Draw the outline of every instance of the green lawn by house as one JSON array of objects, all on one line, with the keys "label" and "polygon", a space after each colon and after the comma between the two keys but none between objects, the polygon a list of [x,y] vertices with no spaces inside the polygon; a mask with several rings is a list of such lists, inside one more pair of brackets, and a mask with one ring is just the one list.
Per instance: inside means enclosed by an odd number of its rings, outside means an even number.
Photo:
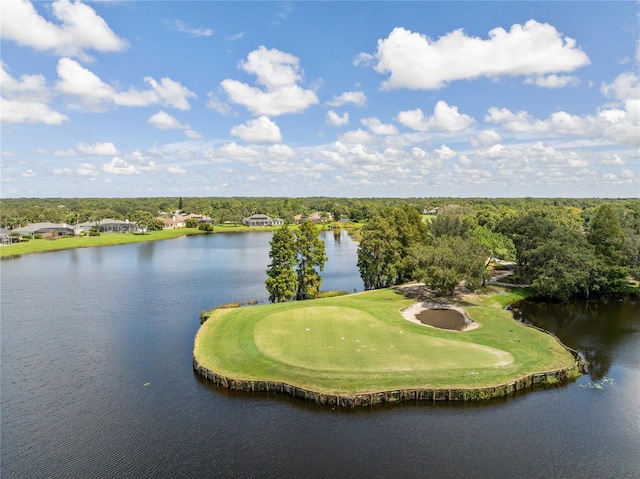
[{"label": "green lawn by house", "polygon": [[506,298],[493,295],[464,297],[463,306],[471,318],[480,324],[475,330],[461,332],[436,329],[408,321],[401,316],[400,310],[415,303],[392,288],[332,298],[230,309],[214,310],[198,332],[194,346],[194,356],[200,365],[220,375],[235,379],[276,381],[328,394],[348,394],[406,388],[475,388],[501,384],[531,373],[573,367],[574,359],[554,337],[515,322],[501,304]]},{"label": "green lawn by house", "polygon": [[[42,239],[34,239],[24,242],[0,246],[0,258],[34,253],[87,247],[110,246],[139,242],[178,238],[187,235],[202,234],[203,232],[195,228],[178,228],[174,229],[166,229],[159,231],[152,231],[144,234],[122,233],[103,233],[99,236],[63,237],[54,240]],[[213,233],[239,232],[259,232],[272,231],[278,227],[252,227],[235,225],[215,225]]]},{"label": "green lawn by house", "polygon": [[178,229],[170,229],[158,231],[154,231],[144,234],[122,233],[115,233],[113,234],[103,233],[99,236],[63,237],[54,240],[44,239],[32,239],[26,242],[17,243],[10,245],[4,245],[0,247],[0,257],[14,256],[32,253],[87,247],[110,246],[146,241],[161,240],[175,238],[190,234],[197,234],[200,232],[196,229],[184,228]]}]

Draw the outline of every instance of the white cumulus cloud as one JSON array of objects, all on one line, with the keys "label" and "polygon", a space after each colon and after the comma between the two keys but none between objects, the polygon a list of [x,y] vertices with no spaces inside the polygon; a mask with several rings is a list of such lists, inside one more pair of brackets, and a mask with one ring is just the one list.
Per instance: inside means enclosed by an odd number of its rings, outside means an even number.
[{"label": "white cumulus cloud", "polygon": [[560,75],[552,74],[547,76],[539,75],[541,76],[527,78],[525,81],[526,84],[531,84],[545,88],[555,89],[556,88],[561,88],[569,86],[574,86],[580,83],[578,78],[574,76],[566,75]]},{"label": "white cumulus cloud", "polygon": [[152,116],[146,121],[151,125],[163,131],[176,129],[179,130],[183,130],[188,137],[194,139],[201,138],[201,134],[199,132],[192,130],[188,124],[184,124],[180,122],[175,118],[162,110]]},{"label": "white cumulus cloud", "polygon": [[348,92],[344,92],[338,96],[334,95],[331,101],[325,102],[329,106],[338,107],[347,104],[351,104],[362,107],[366,105],[367,99],[365,93],[361,91],[350,91]]},{"label": "white cumulus cloud", "polygon": [[340,115],[333,110],[329,110],[326,115],[326,121],[328,125],[335,126],[342,126],[348,124],[349,120],[349,116],[346,112]]},{"label": "white cumulus cloud", "polygon": [[454,132],[461,131],[473,124],[475,120],[469,116],[458,112],[458,107],[454,106],[450,106],[445,102],[441,100],[435,105],[433,116],[426,118],[421,109],[398,112],[397,121],[409,128],[422,132],[439,130],[442,131]]},{"label": "white cumulus cloud", "polygon": [[494,78],[502,76],[536,76],[573,71],[590,63],[589,57],[576,45],[575,39],[564,36],[550,24],[529,20],[523,25],[514,23],[508,31],[500,27],[490,30],[487,39],[469,36],[460,28],[433,41],[423,34],[398,27],[393,30],[387,38],[379,40],[377,50],[373,56],[359,55],[359,63],[373,62],[376,71],[390,76],[382,84],[383,89],[407,88],[412,89],[439,89],[452,81],[487,77]]},{"label": "white cumulus cloud", "polygon": [[105,52],[115,52],[124,50],[128,45],[127,41],[121,38],[112,31],[103,18],[98,15],[93,8],[79,1],[59,0],[51,3],[51,12],[58,23],[52,23],[39,14],[32,3],[26,0],[3,0],[0,18],[0,30],[2,38],[14,41],[20,45],[27,46],[40,51],[49,51],[58,55],[79,57],[86,59],[90,58],[84,51],[90,49]]},{"label": "white cumulus cloud", "polygon": [[187,173],[187,172],[183,167],[179,166],[171,166],[167,168],[167,171],[171,174],[178,175],[182,175]]},{"label": "white cumulus cloud", "polygon": [[573,115],[563,111],[558,111],[551,114],[545,119],[535,119],[526,111],[514,112],[506,108],[490,107],[485,117],[485,122],[492,123],[512,132],[530,136],[536,134],[542,134],[546,136],[572,136],[593,139],[597,139],[602,142],[611,142],[635,147],[640,146],[640,136],[638,132],[640,121],[640,99],[638,93],[640,89],[640,78],[634,73],[628,72],[620,75],[610,84],[604,83],[601,88],[602,94],[616,100],[613,104],[609,103],[601,108],[593,115]]},{"label": "white cumulus cloud", "polygon": [[353,130],[346,132],[340,136],[340,142],[348,144],[364,144],[369,142],[373,140],[373,136],[366,131],[359,128],[357,130]]},{"label": "white cumulus cloud", "polygon": [[477,136],[470,138],[470,144],[475,148],[482,148],[492,146],[501,142],[501,137],[498,133],[493,130],[485,130],[480,132]]},{"label": "white cumulus cloud", "polygon": [[151,116],[146,122],[150,124],[156,128],[163,130],[179,129],[183,129],[184,125],[177,120],[177,119],[163,111],[159,111],[159,112]]},{"label": "white cumulus cloud", "polygon": [[44,103],[38,102],[30,102],[11,100],[0,98],[0,118],[3,123],[22,123],[26,122],[33,123],[42,123],[50,125],[59,125],[66,121],[69,121],[69,117],[52,109]]},{"label": "white cumulus cloud", "polygon": [[31,102],[40,102],[45,103],[51,98],[51,93],[46,84],[44,76],[39,74],[35,75],[22,75],[20,79],[16,79],[7,72],[5,63],[0,61],[0,81],[2,96],[7,99]]},{"label": "white cumulus cloud", "polygon": [[76,173],[81,176],[98,176],[98,172],[96,171],[94,166],[89,163],[80,163],[76,169]]},{"label": "white cumulus cloud", "polygon": [[435,150],[435,153],[437,153],[439,159],[444,161],[452,159],[456,157],[457,153],[453,150],[447,146],[443,144],[440,148]]},{"label": "white cumulus cloud", "polygon": [[282,141],[282,136],[279,128],[277,124],[265,116],[261,116],[257,118],[247,121],[245,124],[236,126],[231,129],[231,135],[236,136],[246,141],[253,143],[277,143]]},{"label": "white cumulus cloud", "polygon": [[2,123],[42,123],[52,125],[59,125],[69,120],[68,116],[52,109],[47,104],[53,94],[47,86],[43,75],[23,75],[18,79],[14,78],[8,71],[4,62],[0,62],[0,84],[1,88],[0,109],[0,115]]},{"label": "white cumulus cloud", "polygon": [[115,156],[110,162],[103,165],[102,170],[107,173],[119,175],[134,175],[150,172],[154,172],[158,170],[154,161],[149,158],[139,150],[133,152],[125,159]]},{"label": "white cumulus cloud", "polygon": [[115,174],[120,175],[131,175],[139,173],[133,165],[115,156],[110,162],[102,166],[102,170],[107,173]]},{"label": "white cumulus cloud", "polygon": [[361,122],[363,125],[368,127],[373,134],[381,136],[392,135],[398,134],[398,130],[396,126],[391,124],[384,124],[377,118],[371,117],[362,119]]},{"label": "white cumulus cloud", "polygon": [[227,94],[231,102],[242,105],[256,115],[277,116],[288,113],[300,112],[319,102],[315,91],[303,89],[298,83],[303,80],[303,72],[296,56],[274,49],[268,49],[262,46],[249,54],[246,61],[240,61],[239,68],[248,73],[256,76],[256,83],[263,88],[249,85],[233,79],[226,79],[221,82],[221,87]]},{"label": "white cumulus cloud", "polygon": [[57,70],[60,79],[56,85],[56,90],[61,93],[78,99],[84,107],[94,111],[101,111],[106,105],[131,106],[138,106],[161,105],[173,107],[182,110],[187,110],[191,107],[187,99],[197,96],[178,82],[168,78],[163,78],[158,82],[150,77],[145,77],[144,81],[152,87],[145,90],[134,88],[125,91],[103,82],[98,76],[71,58],[63,58],[58,61]]},{"label": "white cumulus cloud", "polygon": [[97,142],[91,145],[84,143],[78,143],[75,148],[80,152],[85,154],[99,156],[115,156],[119,154],[118,150],[112,142]]}]

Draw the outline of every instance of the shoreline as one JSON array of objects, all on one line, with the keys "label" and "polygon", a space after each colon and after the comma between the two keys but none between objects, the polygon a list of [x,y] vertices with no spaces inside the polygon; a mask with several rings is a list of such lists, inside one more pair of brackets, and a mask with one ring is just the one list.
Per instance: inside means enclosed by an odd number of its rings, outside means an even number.
[{"label": "shoreline", "polygon": [[538,387],[548,387],[561,383],[565,383],[574,378],[573,371],[577,369],[580,374],[586,374],[586,362],[574,351],[575,364],[573,367],[532,373],[498,385],[473,388],[404,388],[385,390],[379,390],[351,395],[326,393],[305,388],[284,382],[263,380],[245,380],[232,378],[218,374],[200,365],[195,357],[192,358],[194,373],[212,384],[232,391],[255,392],[270,392],[283,394],[319,405],[351,409],[379,404],[412,401],[473,401],[489,400],[513,395],[518,392],[531,391]]},{"label": "shoreline", "polygon": [[274,232],[273,227],[257,227],[237,226],[229,227],[219,226],[212,232],[206,232],[193,228],[179,228],[150,232],[143,234],[123,233],[105,233],[95,237],[88,236],[80,237],[63,237],[55,239],[32,239],[27,242],[17,243],[9,245],[0,245],[0,260],[17,258],[24,255],[95,247],[115,246],[152,241],[158,241],[174,239],[190,236],[205,234],[252,233]]},{"label": "shoreline", "polygon": [[[518,392],[531,391],[538,388],[558,385],[572,380],[581,375],[586,373],[587,363],[578,352],[565,345],[554,335],[540,328],[523,325],[549,334],[573,359],[573,363],[559,368],[529,372],[492,384],[466,387],[460,386],[421,387],[417,386],[386,389],[374,389],[351,393],[333,393],[327,390],[319,390],[302,386],[289,381],[280,381],[265,379],[242,379],[217,372],[202,365],[198,359],[195,347],[192,357],[192,364],[194,373],[213,385],[233,391],[256,392],[270,392],[284,394],[316,404],[337,407],[352,408],[404,401],[479,401],[509,396]],[[425,326],[415,318],[415,312],[424,310],[426,305],[458,310],[468,318],[464,309],[455,305],[424,301],[419,301],[398,311],[404,319]],[[476,329],[480,324],[470,319],[474,325],[465,331]]]}]

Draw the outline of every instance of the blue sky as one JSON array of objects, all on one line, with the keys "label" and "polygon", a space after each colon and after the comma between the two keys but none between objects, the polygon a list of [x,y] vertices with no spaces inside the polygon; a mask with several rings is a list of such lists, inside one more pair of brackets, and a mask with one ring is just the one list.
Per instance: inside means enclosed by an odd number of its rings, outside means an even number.
[{"label": "blue sky", "polygon": [[410,196],[491,197],[640,197],[639,2],[154,2],[98,2],[3,0],[1,6],[1,197],[266,196],[406,197]]}]

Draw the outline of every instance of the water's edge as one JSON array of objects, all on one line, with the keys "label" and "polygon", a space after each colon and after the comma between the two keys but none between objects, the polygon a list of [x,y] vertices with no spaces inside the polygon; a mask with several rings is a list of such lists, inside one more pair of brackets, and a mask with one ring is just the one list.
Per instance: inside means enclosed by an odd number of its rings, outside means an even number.
[{"label": "water's edge", "polygon": [[235,391],[256,392],[275,392],[301,399],[314,404],[335,407],[351,408],[386,403],[394,403],[404,401],[479,401],[508,396],[517,392],[531,390],[538,386],[568,382],[576,377],[576,373],[585,374],[588,366],[587,362],[578,352],[562,343],[559,338],[547,330],[531,325],[526,325],[552,336],[574,357],[574,365],[571,367],[532,373],[498,385],[476,388],[412,388],[384,390],[348,395],[336,395],[308,389],[282,382],[262,380],[245,380],[228,377],[210,370],[199,364],[194,353],[192,359],[194,372],[206,380],[220,387]]}]

